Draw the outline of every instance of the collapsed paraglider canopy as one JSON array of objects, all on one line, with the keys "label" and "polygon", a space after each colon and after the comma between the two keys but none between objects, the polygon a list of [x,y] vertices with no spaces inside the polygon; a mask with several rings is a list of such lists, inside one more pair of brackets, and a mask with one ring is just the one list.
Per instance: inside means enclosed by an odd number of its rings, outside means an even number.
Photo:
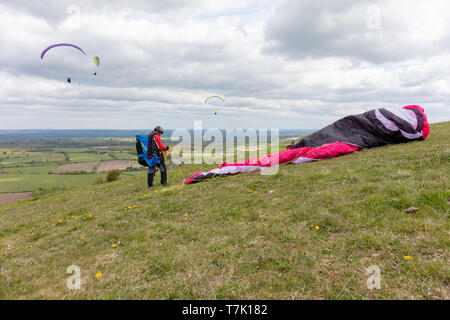
[{"label": "collapsed paraglider canopy", "polygon": [[185,180],[184,184],[196,183],[210,178],[248,172],[261,171],[286,163],[298,164],[326,159],[354,152],[366,148],[378,147],[390,144],[403,143],[414,141],[420,141],[426,139],[430,130],[424,109],[416,105],[411,105],[400,108],[380,108],[368,111],[362,114],[347,116],[300,140],[297,144],[291,143],[287,150],[260,158],[253,158],[233,163],[224,163],[218,168],[205,172],[198,172]]}]

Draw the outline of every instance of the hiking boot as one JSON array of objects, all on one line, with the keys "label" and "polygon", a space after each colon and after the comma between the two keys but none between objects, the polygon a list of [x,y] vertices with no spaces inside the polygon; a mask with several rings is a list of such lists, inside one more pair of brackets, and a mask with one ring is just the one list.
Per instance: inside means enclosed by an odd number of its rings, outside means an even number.
[{"label": "hiking boot", "polygon": [[162,184],[160,184],[164,187],[167,187],[172,186],[170,184],[166,183]]}]

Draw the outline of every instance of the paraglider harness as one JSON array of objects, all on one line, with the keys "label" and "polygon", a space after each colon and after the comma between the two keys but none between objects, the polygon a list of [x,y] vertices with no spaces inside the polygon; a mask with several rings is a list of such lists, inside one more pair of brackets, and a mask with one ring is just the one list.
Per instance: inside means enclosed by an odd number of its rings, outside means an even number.
[{"label": "paraglider harness", "polygon": [[164,154],[159,149],[154,139],[153,139],[156,132],[152,132],[149,136],[136,135],[136,147],[138,158],[138,163],[146,167],[154,167],[158,164],[165,160]]}]

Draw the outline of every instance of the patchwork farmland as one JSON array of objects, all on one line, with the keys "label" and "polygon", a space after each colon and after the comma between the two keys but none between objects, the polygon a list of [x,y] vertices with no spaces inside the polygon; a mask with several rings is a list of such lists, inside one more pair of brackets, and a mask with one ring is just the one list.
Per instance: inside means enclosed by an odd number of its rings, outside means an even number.
[{"label": "patchwork farmland", "polygon": [[63,190],[81,187],[85,187],[105,178],[106,172],[113,169],[124,170],[133,167],[133,171],[124,172],[123,175],[135,175],[139,173],[135,171],[139,166],[136,160],[135,148],[130,139],[125,141],[121,138],[97,138],[49,139],[45,138],[28,141],[30,135],[26,135],[21,142],[15,137],[11,141],[5,136],[0,136],[0,197],[2,202],[13,200],[20,200],[24,197],[37,196],[57,190]]},{"label": "patchwork farmland", "polygon": [[84,163],[76,163],[64,164],[55,169],[52,173],[57,174],[66,174],[72,172],[78,172],[91,173],[94,169],[98,163],[99,162],[86,162]]},{"label": "patchwork farmland", "polygon": [[96,173],[102,173],[107,172],[111,170],[126,170],[130,168],[143,168],[137,161],[123,160],[110,160],[106,161],[102,161],[97,169]]},{"label": "patchwork farmland", "polygon": [[[111,170],[121,170],[119,171],[130,169],[143,168],[138,162],[130,160],[106,160],[99,162],[94,162],[76,163],[64,164],[56,168],[52,173],[55,174],[67,174],[72,172],[75,173],[91,173],[95,171],[97,173],[105,173]],[[95,170],[96,166],[98,168]]]}]

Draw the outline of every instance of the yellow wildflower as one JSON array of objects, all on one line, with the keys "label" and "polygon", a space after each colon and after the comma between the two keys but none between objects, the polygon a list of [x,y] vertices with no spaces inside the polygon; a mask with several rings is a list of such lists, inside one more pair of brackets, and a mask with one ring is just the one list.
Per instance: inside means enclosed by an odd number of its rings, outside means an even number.
[{"label": "yellow wildflower", "polygon": [[81,236],[80,238],[81,240],[85,240],[85,237]]},{"label": "yellow wildflower", "polygon": [[407,260],[412,260],[413,258],[414,257],[407,255],[409,256],[404,256],[403,258]]},{"label": "yellow wildflower", "polygon": [[96,278],[98,279],[102,277],[102,273],[100,272],[96,274]]},{"label": "yellow wildflower", "polygon": [[321,229],[320,228],[320,227],[316,225],[314,228],[317,230]]}]

